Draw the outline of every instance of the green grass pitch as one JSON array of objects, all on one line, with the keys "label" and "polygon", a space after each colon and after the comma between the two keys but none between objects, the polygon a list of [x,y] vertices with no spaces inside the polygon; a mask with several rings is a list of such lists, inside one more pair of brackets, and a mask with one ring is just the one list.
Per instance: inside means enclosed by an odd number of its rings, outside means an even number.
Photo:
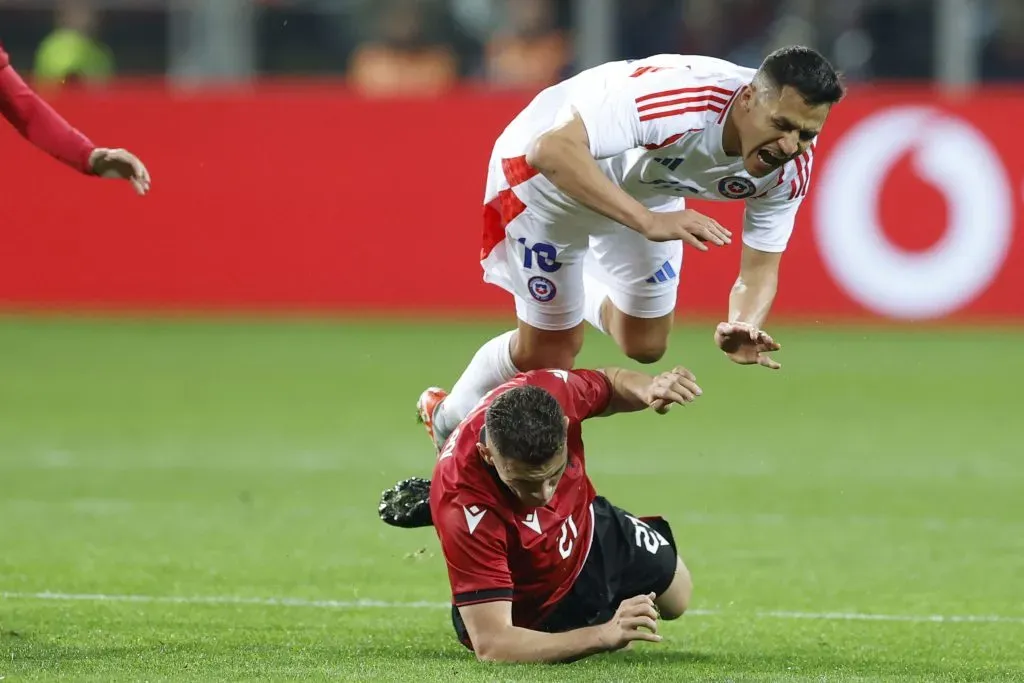
[{"label": "green grass pitch", "polygon": [[[694,613],[663,627],[664,643],[559,666],[482,666],[455,642],[445,604],[450,595],[433,530],[392,530],[375,517],[379,491],[406,475],[428,475],[433,457],[412,409],[422,387],[452,383],[480,343],[504,328],[500,325],[316,321],[153,321],[6,317],[0,326],[0,678],[22,680],[332,680],[897,681],[1024,680],[1024,423],[1020,387],[1024,374],[1024,331],[795,327],[772,329],[784,346],[781,372],[732,366],[713,349],[710,326],[680,327],[663,368],[680,361],[693,369],[706,392],[698,404],[663,416],[642,414],[592,421],[586,429],[589,470],[600,492],[632,512],[669,517],[695,579]],[[608,340],[590,335],[580,364],[622,363]]]}]

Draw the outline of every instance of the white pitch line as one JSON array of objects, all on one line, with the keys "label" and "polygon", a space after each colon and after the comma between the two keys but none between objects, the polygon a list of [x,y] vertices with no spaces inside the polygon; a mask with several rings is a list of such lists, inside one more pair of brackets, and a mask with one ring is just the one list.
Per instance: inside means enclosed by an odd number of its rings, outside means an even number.
[{"label": "white pitch line", "polygon": [[[74,601],[90,602],[232,605],[277,606],[328,609],[450,609],[450,602],[416,601],[403,602],[367,599],[351,600],[315,600],[299,598],[270,598],[227,596],[171,596],[92,594],[75,594],[52,592],[0,592],[0,598],[18,600]],[[745,618],[796,620],[906,622],[917,623],[989,623],[1024,624],[1024,617],[989,615],[910,615],[867,613],[776,611],[759,611],[750,613],[694,609],[687,612],[687,616],[731,616]]]},{"label": "white pitch line", "polygon": [[257,598],[233,596],[167,596],[96,594],[74,594],[51,592],[28,593],[18,592],[0,592],[0,598],[30,600],[145,603],[280,606],[331,609],[381,608],[436,609],[451,607],[449,603],[421,601],[407,602],[394,602],[366,599],[344,601],[338,600],[314,600],[299,598]]},{"label": "white pitch line", "polygon": [[1024,617],[1020,617],[993,615],[901,615],[870,613],[855,613],[825,612],[821,613],[788,611],[762,611],[754,613],[756,617],[761,618],[843,621],[873,621],[896,622],[933,623],[993,623],[1024,624]]}]

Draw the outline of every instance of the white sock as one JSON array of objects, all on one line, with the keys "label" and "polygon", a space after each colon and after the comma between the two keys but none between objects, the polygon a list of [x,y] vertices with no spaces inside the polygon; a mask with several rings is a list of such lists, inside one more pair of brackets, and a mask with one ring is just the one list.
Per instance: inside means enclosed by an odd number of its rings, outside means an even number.
[{"label": "white sock", "polygon": [[510,346],[515,330],[510,330],[487,342],[476,353],[468,366],[433,416],[435,434],[439,441],[446,437],[468,414],[484,396],[488,392],[514,377],[518,372],[512,360]]},{"label": "white sock", "polygon": [[583,278],[585,299],[584,306],[584,318],[596,329],[604,334],[608,333],[602,322],[601,315],[601,310],[604,302],[608,297],[610,289],[607,285],[592,276],[584,273]]}]

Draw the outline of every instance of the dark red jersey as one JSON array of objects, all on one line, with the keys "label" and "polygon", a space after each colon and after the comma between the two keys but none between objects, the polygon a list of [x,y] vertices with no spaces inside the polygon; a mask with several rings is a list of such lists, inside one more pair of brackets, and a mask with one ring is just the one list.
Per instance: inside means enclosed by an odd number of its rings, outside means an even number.
[{"label": "dark red jersey", "polygon": [[[611,398],[611,386],[605,374],[589,370],[541,370],[521,374],[489,393],[452,433],[442,448],[432,479],[430,503],[433,521],[447,564],[455,606],[511,599],[514,625],[528,628],[536,627],[572,586],[587,557],[592,541],[594,488],[586,473],[581,421],[605,411]],[[497,396],[513,387],[535,384],[553,394],[568,418],[567,466],[549,503],[542,508],[528,508],[502,483],[494,469],[481,459],[477,447],[487,408]]]}]

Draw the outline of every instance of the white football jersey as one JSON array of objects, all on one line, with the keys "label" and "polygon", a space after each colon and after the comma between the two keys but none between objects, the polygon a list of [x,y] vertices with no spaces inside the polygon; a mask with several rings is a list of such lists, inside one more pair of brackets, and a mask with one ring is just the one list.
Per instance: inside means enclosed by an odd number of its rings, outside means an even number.
[{"label": "white football jersey", "polygon": [[[509,125],[495,144],[495,156],[513,160],[526,154],[535,138],[578,113],[586,126],[592,153],[607,176],[631,195],[653,210],[679,209],[680,199],[693,198],[716,201],[745,200],[743,233],[743,243],[761,251],[777,252],[785,250],[793,229],[796,213],[808,189],[814,148],[763,178],[753,178],[744,168],[742,158],[726,156],[721,144],[725,119],[741,87],[752,81],[755,70],[714,58],[668,54],[637,60],[606,63],[588,70],[542,91]],[[528,207],[554,220],[586,215],[589,210],[541,177],[513,190]]]}]

